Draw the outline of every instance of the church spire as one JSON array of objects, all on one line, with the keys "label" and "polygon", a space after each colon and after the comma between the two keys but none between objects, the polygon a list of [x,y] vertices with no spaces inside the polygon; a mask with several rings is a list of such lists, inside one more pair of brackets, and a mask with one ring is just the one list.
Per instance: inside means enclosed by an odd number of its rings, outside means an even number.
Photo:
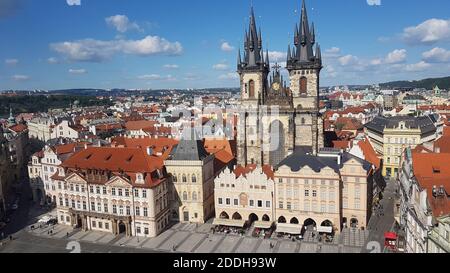
[{"label": "church spire", "polygon": [[252,6],[250,10],[249,24],[248,28],[245,32],[244,53],[244,59],[242,60],[239,52],[238,61],[239,63],[238,68],[239,72],[244,70],[249,71],[259,71],[262,69],[266,70],[268,66],[266,66],[266,62],[264,59],[264,52],[262,48],[263,42],[261,29],[258,30],[256,23],[256,19],[253,6]]},{"label": "church spire", "polygon": [[[291,59],[288,55],[288,61],[287,66],[288,70],[301,69],[308,67],[309,68],[318,64],[317,56],[315,56],[313,48],[314,44],[316,44],[315,33],[315,27],[313,22],[310,26],[309,23],[306,5],[306,0],[303,0],[302,4],[300,20],[300,26],[296,25],[295,29],[294,40],[294,52],[291,52],[292,56]],[[319,54],[320,56],[320,49]]]}]

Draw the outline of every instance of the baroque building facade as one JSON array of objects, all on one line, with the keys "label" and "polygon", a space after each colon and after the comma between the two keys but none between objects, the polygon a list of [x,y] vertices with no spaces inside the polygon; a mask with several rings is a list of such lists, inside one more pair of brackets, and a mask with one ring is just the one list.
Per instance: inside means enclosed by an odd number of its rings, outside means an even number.
[{"label": "baroque building facade", "polygon": [[319,94],[320,72],[322,68],[322,60],[320,46],[316,45],[314,25],[309,25],[306,7],[303,2],[300,24],[296,26],[294,37],[294,48],[289,45],[287,56],[287,69],[289,73],[290,87],[287,87],[279,71],[280,66],[275,65],[272,75],[270,75],[270,63],[268,51],[264,54],[261,30],[257,31],[256,22],[253,7],[251,11],[249,28],[245,35],[244,51],[243,58],[239,49],[237,71],[240,75],[241,97],[241,108],[237,141],[238,145],[238,164],[243,165],[252,164],[263,165],[267,164],[275,166],[290,154],[299,151],[316,155],[323,146],[323,120],[319,111]]}]

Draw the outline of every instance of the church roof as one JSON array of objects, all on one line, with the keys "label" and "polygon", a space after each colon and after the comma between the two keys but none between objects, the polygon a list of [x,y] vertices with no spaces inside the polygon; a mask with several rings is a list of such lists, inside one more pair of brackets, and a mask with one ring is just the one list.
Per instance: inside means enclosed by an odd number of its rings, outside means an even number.
[{"label": "church roof", "polygon": [[194,128],[188,128],[184,130],[184,134],[179,143],[173,150],[171,160],[184,161],[200,161],[204,159],[209,156],[209,153],[205,150],[204,145],[202,140],[200,140]]}]

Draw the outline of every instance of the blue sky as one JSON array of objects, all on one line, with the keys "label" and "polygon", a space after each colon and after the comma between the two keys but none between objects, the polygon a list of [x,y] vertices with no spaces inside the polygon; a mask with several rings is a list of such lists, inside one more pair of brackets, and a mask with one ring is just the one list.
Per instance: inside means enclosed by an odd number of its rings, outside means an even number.
[{"label": "blue sky", "polygon": [[[250,1],[234,0],[221,1],[195,0],[146,1],[141,0],[0,0],[0,89],[117,88],[177,88],[238,87],[238,80],[235,71],[238,46],[242,47],[244,31],[248,24]],[[419,1],[375,0],[308,0],[307,5],[309,19],[316,24],[317,40],[321,45],[324,57],[324,66],[320,85],[368,84],[401,79],[415,79],[439,76],[450,76],[450,1],[444,0]],[[268,46],[273,61],[284,62],[287,45],[293,41],[293,30],[300,17],[301,0],[253,0],[258,26],[262,27],[264,48]],[[77,4],[68,5],[72,1]]]}]

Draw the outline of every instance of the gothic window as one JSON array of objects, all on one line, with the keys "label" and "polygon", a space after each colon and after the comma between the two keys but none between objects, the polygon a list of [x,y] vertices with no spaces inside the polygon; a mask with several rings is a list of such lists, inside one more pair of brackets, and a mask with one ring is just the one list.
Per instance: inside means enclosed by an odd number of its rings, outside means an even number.
[{"label": "gothic window", "polygon": [[249,97],[251,98],[255,98],[255,82],[252,80],[250,80],[249,83]]},{"label": "gothic window", "polygon": [[197,181],[195,174],[193,175],[192,176],[192,183],[196,183]]},{"label": "gothic window", "polygon": [[188,196],[187,192],[183,192],[183,199],[185,202],[188,198]]},{"label": "gothic window", "polygon": [[307,79],[306,77],[302,77],[301,79],[300,77],[300,94],[307,94]]},{"label": "gothic window", "polygon": [[182,178],[182,182],[185,183],[187,182],[187,178],[185,174],[183,174]]},{"label": "gothic window", "polygon": [[193,192],[192,196],[192,200],[195,201],[197,201],[197,193],[195,192]]}]

